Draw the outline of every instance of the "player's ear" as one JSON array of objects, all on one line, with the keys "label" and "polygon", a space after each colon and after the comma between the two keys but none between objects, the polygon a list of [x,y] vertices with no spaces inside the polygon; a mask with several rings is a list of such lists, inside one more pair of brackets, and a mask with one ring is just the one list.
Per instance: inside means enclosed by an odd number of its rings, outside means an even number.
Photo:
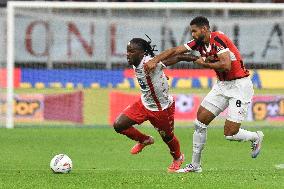
[{"label": "player's ear", "polygon": [[206,26],[202,26],[202,32],[206,32],[207,31],[207,27]]}]

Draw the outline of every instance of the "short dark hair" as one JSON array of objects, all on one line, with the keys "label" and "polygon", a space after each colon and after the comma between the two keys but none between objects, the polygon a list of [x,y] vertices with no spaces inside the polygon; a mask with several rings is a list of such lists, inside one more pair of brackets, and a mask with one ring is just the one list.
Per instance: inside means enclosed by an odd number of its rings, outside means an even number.
[{"label": "short dark hair", "polygon": [[151,41],[147,41],[141,38],[134,38],[129,42],[132,43],[136,44],[139,48],[145,52],[145,55],[151,55],[149,56],[153,57],[155,56],[154,51],[156,51],[155,49],[155,45],[153,46],[151,45]]},{"label": "short dark hair", "polygon": [[209,22],[207,18],[203,16],[197,16],[199,17],[195,17],[195,18],[191,20],[190,25],[195,25],[199,27],[206,26],[209,28],[210,28]]}]

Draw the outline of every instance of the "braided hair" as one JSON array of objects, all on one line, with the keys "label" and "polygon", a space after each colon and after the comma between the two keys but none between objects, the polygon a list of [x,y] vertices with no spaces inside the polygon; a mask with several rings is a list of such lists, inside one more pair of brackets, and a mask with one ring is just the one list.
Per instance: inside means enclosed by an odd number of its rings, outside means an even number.
[{"label": "braided hair", "polygon": [[146,56],[149,55],[152,57],[154,57],[155,56],[154,51],[158,51],[155,49],[156,45],[151,45],[151,41],[152,42],[148,35],[145,34],[149,40],[150,41],[147,41],[141,38],[134,38],[129,42],[132,43],[133,43],[137,45],[140,49],[144,51],[144,53]]}]

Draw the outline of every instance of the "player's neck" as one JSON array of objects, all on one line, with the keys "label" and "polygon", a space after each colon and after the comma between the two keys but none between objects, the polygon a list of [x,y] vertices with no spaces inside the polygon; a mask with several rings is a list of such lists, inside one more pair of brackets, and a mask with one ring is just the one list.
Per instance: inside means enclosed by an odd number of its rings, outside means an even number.
[{"label": "player's neck", "polygon": [[141,57],[139,61],[135,62],[133,65],[137,68],[141,63],[145,56]]},{"label": "player's neck", "polygon": [[209,32],[207,32],[205,36],[204,42],[207,46],[210,42],[211,34],[210,30]]}]

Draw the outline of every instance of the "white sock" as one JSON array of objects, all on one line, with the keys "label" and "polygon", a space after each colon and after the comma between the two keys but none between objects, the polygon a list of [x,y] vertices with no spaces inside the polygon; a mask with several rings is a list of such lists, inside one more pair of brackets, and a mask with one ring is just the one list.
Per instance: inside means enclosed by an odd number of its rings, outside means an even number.
[{"label": "white sock", "polygon": [[199,167],[201,164],[201,153],[204,147],[204,145],[206,141],[206,133],[204,134],[197,133],[196,130],[193,135],[193,148],[192,159],[192,163],[194,167]]},{"label": "white sock", "polygon": [[242,129],[239,129],[239,132],[236,134],[232,136],[226,136],[227,141],[228,140],[243,141],[254,141],[258,139],[258,136],[256,132],[253,132]]},{"label": "white sock", "polygon": [[197,120],[195,122],[195,130],[193,134],[193,148],[192,161],[192,165],[195,167],[200,167],[201,163],[201,154],[203,149],[206,142],[207,136],[207,125],[206,125],[202,123]]}]

